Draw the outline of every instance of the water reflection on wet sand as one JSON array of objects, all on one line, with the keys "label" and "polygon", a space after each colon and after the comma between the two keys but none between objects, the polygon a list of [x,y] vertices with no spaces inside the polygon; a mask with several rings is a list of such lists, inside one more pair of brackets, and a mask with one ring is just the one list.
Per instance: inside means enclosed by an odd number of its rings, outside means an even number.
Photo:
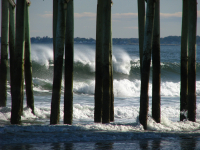
[{"label": "water reflection on wet sand", "polygon": [[171,138],[173,137],[164,137],[156,139],[142,139],[138,140],[118,141],[109,141],[89,142],[83,142],[63,143],[56,143],[56,140],[52,143],[45,143],[25,144],[18,144],[4,145],[0,145],[0,149],[7,150],[14,150],[18,149],[25,150],[37,150],[41,149],[46,150],[85,150],[85,149],[90,150],[88,149],[95,150],[110,150],[131,149],[138,149],[142,150],[151,149],[157,150],[166,149],[186,150],[189,149],[191,150],[200,149],[200,136],[193,136],[185,135],[183,136],[177,137]]}]

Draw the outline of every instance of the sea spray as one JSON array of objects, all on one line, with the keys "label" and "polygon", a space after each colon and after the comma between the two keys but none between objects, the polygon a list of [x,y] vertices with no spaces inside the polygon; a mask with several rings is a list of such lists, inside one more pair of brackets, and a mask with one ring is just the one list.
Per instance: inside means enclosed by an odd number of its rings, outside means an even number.
[{"label": "sea spray", "polygon": [[129,75],[131,69],[131,65],[130,62],[132,61],[129,55],[124,50],[120,49],[117,49],[113,50],[113,55],[112,59],[113,63],[113,68],[115,72],[117,72]]},{"label": "sea spray", "polygon": [[79,62],[84,65],[89,65],[89,66],[91,70],[89,71],[94,72],[95,70],[95,53],[94,49],[92,49],[88,47],[85,46],[81,47],[77,46],[79,47],[75,47],[74,54],[75,54],[74,57],[74,61],[75,63]]},{"label": "sea spray", "polygon": [[31,46],[32,51],[31,55],[32,59],[32,61],[39,63],[40,65],[45,66],[48,68],[49,66],[49,61],[52,60],[53,60],[53,53],[52,48],[47,46],[41,45],[37,45],[33,44],[32,48]]}]

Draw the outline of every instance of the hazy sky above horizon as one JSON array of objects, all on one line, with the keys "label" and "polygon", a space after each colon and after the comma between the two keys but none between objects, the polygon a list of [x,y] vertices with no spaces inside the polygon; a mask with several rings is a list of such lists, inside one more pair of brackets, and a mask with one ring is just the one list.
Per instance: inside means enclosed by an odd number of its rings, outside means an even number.
[{"label": "hazy sky above horizon", "polygon": [[[113,0],[114,5],[112,7],[112,28],[113,38],[138,38],[138,33],[137,0]],[[74,27],[75,25],[74,33],[74,37],[96,38],[96,10],[97,0],[74,0]],[[41,36],[39,37],[47,36],[52,37],[52,20],[53,0],[31,0],[31,5],[29,9],[30,25],[30,36],[32,37]],[[182,11],[182,0],[160,0],[161,24],[161,37],[171,36],[181,36]],[[200,0],[197,0],[199,4],[198,4],[197,8],[198,12],[197,25],[197,35],[200,35]]]}]

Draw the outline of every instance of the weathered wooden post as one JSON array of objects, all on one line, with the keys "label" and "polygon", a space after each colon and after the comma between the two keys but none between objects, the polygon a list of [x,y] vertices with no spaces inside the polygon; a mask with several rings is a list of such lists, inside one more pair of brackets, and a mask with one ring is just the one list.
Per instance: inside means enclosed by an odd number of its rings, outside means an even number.
[{"label": "weathered wooden post", "polygon": [[15,52],[15,59],[14,57],[15,62],[13,67],[15,76],[13,76],[13,80],[11,84],[12,84],[13,88],[11,92],[12,96],[12,101],[11,120],[11,124],[20,124],[21,122],[21,118],[23,106],[23,95],[24,85],[23,87],[24,81],[24,73],[23,75],[24,69],[24,47],[25,27],[24,29],[25,24],[24,20],[25,16],[25,10],[26,0],[20,0],[22,1],[17,1],[16,16],[16,35]]},{"label": "weathered wooden post", "polygon": [[[16,6],[15,1],[11,0],[9,0],[9,14],[10,12],[9,19],[9,46],[10,62],[10,86],[13,79],[14,74],[13,69],[14,71],[13,67],[14,59],[15,43],[15,8]],[[13,88],[11,85],[11,90],[12,92],[12,88]]]},{"label": "weathered wooden post", "polygon": [[140,61],[140,71],[142,70],[141,67],[142,68],[143,48],[144,38],[145,22],[145,0],[138,0],[138,27],[139,41],[139,45]]},{"label": "weathered wooden post", "polygon": [[95,80],[95,100],[94,117],[94,122],[102,122],[102,96],[103,92],[102,75],[102,63],[103,55],[102,57],[103,45],[103,14],[101,13],[103,8],[103,2],[102,0],[98,0],[97,5],[97,13],[96,30],[96,56]]},{"label": "weathered wooden post", "polygon": [[70,0],[67,4],[67,13],[66,26],[65,45],[65,83],[64,102],[64,124],[72,124],[73,118],[73,72],[74,54],[74,13],[73,0]]},{"label": "weathered wooden post", "polygon": [[[95,82],[96,80],[95,87],[95,104],[94,121],[97,122],[108,123],[110,122],[110,114],[115,110],[110,110],[111,100],[111,83],[112,85],[111,78],[112,80],[111,73],[111,68],[112,63],[110,62],[112,53],[111,49],[111,0],[105,1],[107,0],[99,0],[97,6],[97,18],[96,39],[96,67]],[[111,119],[111,120],[115,120],[113,119],[115,118]]]},{"label": "weathered wooden post", "polygon": [[110,60],[111,42],[111,0],[104,0],[103,3],[103,11],[101,12],[103,15],[103,23],[104,27],[103,32],[103,66],[102,70],[103,76],[103,101],[102,118],[102,123],[109,123],[110,121],[110,112],[111,94],[111,81],[110,83],[111,77],[111,65]]},{"label": "weathered wooden post", "polygon": [[189,49],[188,66],[188,103],[188,119],[191,121],[196,121],[196,39],[197,21],[197,0],[190,0],[189,2],[188,0],[189,16]]},{"label": "weathered wooden post", "polygon": [[27,107],[31,108],[33,115],[34,113],[34,98],[33,93],[32,76],[32,68],[31,51],[31,44],[30,40],[29,25],[29,7],[31,2],[29,1],[31,0],[27,0],[27,2],[25,10],[26,10],[25,13],[25,67],[24,65],[25,69],[25,77],[26,91],[27,103]]},{"label": "weathered wooden post", "polygon": [[[56,39],[56,35],[57,25],[57,21],[58,7],[58,0],[53,0],[53,47],[54,57],[55,55],[55,44],[56,42],[55,43]],[[55,61],[55,58],[54,59]]]},{"label": "weathered wooden post", "polygon": [[1,15],[2,16],[1,23],[1,45],[0,62],[0,107],[4,107],[6,106],[7,96],[7,77],[8,59],[8,42],[9,24],[9,4],[7,0],[2,0],[1,2],[2,6],[2,10]]},{"label": "weathered wooden post", "polygon": [[111,65],[111,78],[110,76],[111,80],[110,78],[111,82],[110,80],[111,84],[110,93],[111,97],[110,112],[110,121],[113,122],[114,122],[114,99],[113,84],[113,74],[112,59],[112,49],[111,51],[111,57],[110,55],[111,59],[110,57]]},{"label": "weathered wooden post", "polygon": [[65,20],[66,15],[65,4],[66,4],[65,0],[58,0],[58,11],[57,22],[56,41],[55,46],[55,50],[54,55],[55,53],[54,60],[54,70],[53,87],[52,96],[51,107],[50,124],[55,124],[59,123],[60,113],[60,103],[61,89],[62,75],[63,59],[64,45],[65,37],[66,19]]},{"label": "weathered wooden post", "polygon": [[[110,91],[111,98],[110,111],[110,121],[113,122],[114,122],[114,100],[113,85],[113,71],[112,56],[112,19],[110,19],[111,23],[110,26],[111,24],[111,33],[110,37],[111,35],[110,41],[111,39],[110,43],[111,45],[110,52],[109,56],[110,54],[110,69],[111,73],[110,80],[111,84],[110,82],[111,86]],[[113,3],[111,0],[111,8],[113,4]]]},{"label": "weathered wooden post", "polygon": [[181,45],[181,72],[180,76],[181,80],[180,91],[180,121],[183,121],[188,116],[185,116],[184,111],[185,113],[188,109],[187,108],[188,88],[188,0],[183,0],[183,4],[182,19],[182,28]]},{"label": "weathered wooden post", "polygon": [[151,58],[151,52],[152,46],[153,32],[154,20],[155,0],[148,0],[147,2],[147,6],[146,21],[144,42],[143,51],[143,58],[142,67],[141,82],[140,101],[140,107],[139,118],[140,122],[143,126],[146,131],[147,128],[147,122],[149,103],[149,98],[148,94],[149,84],[150,66]]},{"label": "weathered wooden post", "polygon": [[161,73],[160,68],[160,0],[156,0],[155,5],[155,13],[154,24],[153,35],[152,52],[152,69],[153,67],[152,76],[153,76],[152,81],[152,116],[154,120],[158,123],[160,123],[160,97],[160,84],[161,80],[160,73]]}]

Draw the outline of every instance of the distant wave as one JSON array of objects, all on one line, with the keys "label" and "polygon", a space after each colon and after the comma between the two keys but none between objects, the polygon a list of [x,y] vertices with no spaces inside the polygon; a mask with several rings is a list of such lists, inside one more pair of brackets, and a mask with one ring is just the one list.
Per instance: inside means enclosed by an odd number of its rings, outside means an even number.
[{"label": "distant wave", "polygon": [[[131,75],[140,73],[140,66],[139,57],[137,56],[131,55],[126,51],[121,48],[115,47],[113,50],[112,62],[113,64],[113,70],[115,74]],[[95,49],[92,48],[86,45],[79,45],[74,48],[74,71],[77,73],[85,73],[89,75],[95,72]],[[42,68],[46,67],[46,69],[53,69],[53,58],[53,52],[52,47],[44,45],[35,45],[35,43],[32,47],[32,54],[33,68],[38,68],[42,67]],[[165,60],[166,61],[161,63],[161,73],[164,74],[179,74],[180,72],[180,63],[174,62],[168,62]],[[200,63],[197,63],[196,67],[198,73],[200,69]]]}]

